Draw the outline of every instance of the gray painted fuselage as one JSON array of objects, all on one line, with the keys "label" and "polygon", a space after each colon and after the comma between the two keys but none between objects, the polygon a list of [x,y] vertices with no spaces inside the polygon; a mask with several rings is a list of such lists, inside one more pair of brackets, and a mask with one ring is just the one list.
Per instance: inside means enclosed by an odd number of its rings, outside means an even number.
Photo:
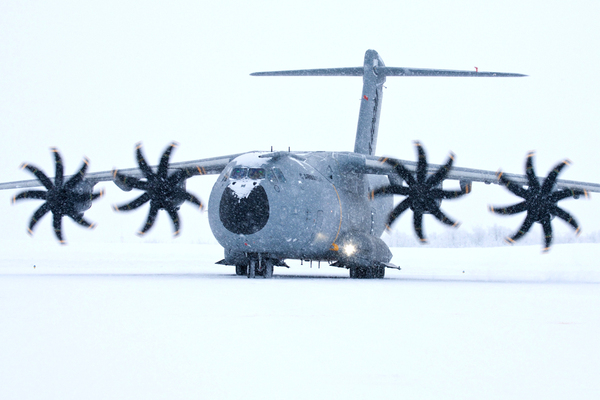
[{"label": "gray painted fuselage", "polygon": [[[243,263],[243,259],[250,254],[261,254],[278,260],[289,259],[342,261],[344,265],[357,264],[368,266],[389,262],[391,255],[388,248],[379,238],[384,230],[387,217],[391,211],[393,202],[391,197],[369,200],[369,194],[375,188],[388,182],[387,176],[369,175],[358,172],[355,167],[365,163],[363,156],[351,152],[269,153],[246,153],[235,159],[224,169],[214,186],[210,196],[209,219],[211,228],[217,240],[225,248],[226,264]],[[366,258],[362,260],[352,258],[348,246]],[[263,226],[247,226],[249,220]],[[264,209],[268,209],[268,215],[265,222]],[[243,205],[250,202],[255,202],[250,206]]]}]

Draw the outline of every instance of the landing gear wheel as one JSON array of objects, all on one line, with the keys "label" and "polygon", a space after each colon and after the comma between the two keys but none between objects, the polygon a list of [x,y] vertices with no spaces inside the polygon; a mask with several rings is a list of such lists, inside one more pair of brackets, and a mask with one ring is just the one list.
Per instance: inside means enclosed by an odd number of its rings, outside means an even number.
[{"label": "landing gear wheel", "polygon": [[248,267],[245,265],[236,265],[235,267],[236,275],[247,275]]},{"label": "landing gear wheel", "polygon": [[263,277],[266,278],[272,278],[273,274],[273,262],[270,260],[265,260],[264,263]]},{"label": "landing gear wheel", "polygon": [[257,261],[255,260],[251,260],[249,263],[247,277],[252,279],[255,278],[256,274],[256,267]]},{"label": "landing gear wheel", "polygon": [[353,267],[351,268],[350,269],[350,277],[354,279],[362,279],[367,278],[368,270],[368,268],[364,267]]}]

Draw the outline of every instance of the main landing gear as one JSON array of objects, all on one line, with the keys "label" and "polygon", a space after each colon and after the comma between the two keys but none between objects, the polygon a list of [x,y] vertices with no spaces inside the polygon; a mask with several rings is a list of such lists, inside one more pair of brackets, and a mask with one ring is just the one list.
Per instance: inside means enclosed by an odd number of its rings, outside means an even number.
[{"label": "main landing gear", "polygon": [[349,270],[350,274],[350,278],[357,279],[374,279],[372,278],[380,279],[384,278],[385,274],[385,266],[376,266],[372,267],[350,267]]}]

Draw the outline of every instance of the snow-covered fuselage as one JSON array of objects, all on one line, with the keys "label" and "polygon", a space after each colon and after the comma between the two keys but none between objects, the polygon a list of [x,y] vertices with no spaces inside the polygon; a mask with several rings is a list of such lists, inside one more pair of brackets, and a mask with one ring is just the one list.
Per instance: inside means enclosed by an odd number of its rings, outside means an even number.
[{"label": "snow-covered fuselage", "polygon": [[213,188],[209,203],[209,222],[215,237],[225,250],[225,263],[233,265],[245,265],[249,257],[261,256],[275,260],[292,259],[338,261],[345,266],[371,266],[389,262],[392,254],[380,238],[384,230],[386,220],[392,208],[392,197],[369,200],[369,194],[375,188],[388,182],[387,176],[367,175],[356,171],[354,167],[361,162],[361,155],[348,152],[282,152],[270,153],[252,152],[237,157],[223,170]]}]

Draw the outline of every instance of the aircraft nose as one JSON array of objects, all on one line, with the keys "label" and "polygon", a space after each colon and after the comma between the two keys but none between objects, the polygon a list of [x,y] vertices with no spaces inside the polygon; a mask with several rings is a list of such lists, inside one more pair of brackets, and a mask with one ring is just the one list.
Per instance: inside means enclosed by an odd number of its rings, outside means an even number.
[{"label": "aircraft nose", "polygon": [[269,202],[265,189],[262,186],[258,185],[251,190],[249,194],[237,192],[228,187],[224,190],[221,198],[219,210],[220,219],[226,229],[235,234],[252,234],[261,230],[267,223],[270,215]]}]

